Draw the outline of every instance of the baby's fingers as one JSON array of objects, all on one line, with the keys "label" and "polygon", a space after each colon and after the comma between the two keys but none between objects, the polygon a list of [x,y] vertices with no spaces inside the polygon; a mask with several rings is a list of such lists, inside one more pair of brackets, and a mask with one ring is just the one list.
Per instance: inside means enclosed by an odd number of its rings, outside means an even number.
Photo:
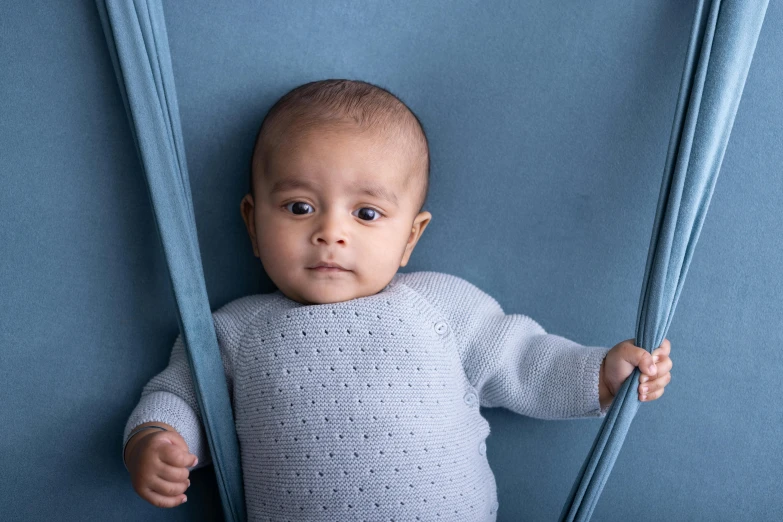
[{"label": "baby's fingers", "polygon": [[154,506],[168,508],[175,507],[183,503],[187,499],[184,493],[187,489],[189,484],[185,482],[171,482],[155,477],[149,481],[147,486],[148,492],[148,499]]},{"label": "baby's fingers", "polygon": [[656,355],[669,356],[671,349],[671,344],[668,339],[664,339],[664,340],[660,346],[652,351],[651,353],[654,357]]},{"label": "baby's fingers", "polygon": [[656,391],[652,392],[651,392],[645,395],[640,395],[640,401],[645,402],[647,402],[658,399],[664,392],[663,388],[660,389]]},{"label": "baby's fingers", "polygon": [[188,483],[190,471],[186,468],[167,465],[163,463],[160,463],[157,468],[155,475],[165,481],[176,483]]},{"label": "baby's fingers", "polygon": [[639,385],[638,392],[640,401],[648,401],[658,399],[664,392],[664,388],[671,380],[671,374],[668,373],[657,379]]},{"label": "baby's fingers", "polygon": [[170,508],[179,506],[188,500],[186,496],[181,494],[173,496],[163,495],[151,489],[147,488],[143,495],[145,500],[156,507]]},{"label": "baby's fingers", "polygon": [[169,444],[164,444],[159,447],[158,453],[159,459],[163,462],[172,466],[185,468],[194,466],[197,461],[197,457],[193,454],[181,449],[176,446]]},{"label": "baby's fingers", "polygon": [[[657,371],[654,377],[661,378],[670,372],[673,367],[673,363],[670,358],[662,355],[654,355],[654,363],[656,367]],[[645,383],[650,380],[650,376],[643,374],[639,376],[639,383]]]}]

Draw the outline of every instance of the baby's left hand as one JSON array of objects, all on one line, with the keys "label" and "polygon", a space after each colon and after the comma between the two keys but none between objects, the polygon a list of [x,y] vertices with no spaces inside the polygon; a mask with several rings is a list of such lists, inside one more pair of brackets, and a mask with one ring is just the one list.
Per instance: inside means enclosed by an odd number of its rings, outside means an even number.
[{"label": "baby's left hand", "polygon": [[636,339],[628,339],[616,345],[608,352],[601,366],[599,381],[599,389],[603,386],[614,397],[624,382],[632,373],[638,365],[642,374],[639,378],[638,392],[640,401],[649,401],[657,399],[664,393],[664,388],[671,380],[671,370],[673,363],[669,356],[671,347],[670,342],[666,338],[659,347],[652,351],[652,355],[644,349],[633,344]]}]

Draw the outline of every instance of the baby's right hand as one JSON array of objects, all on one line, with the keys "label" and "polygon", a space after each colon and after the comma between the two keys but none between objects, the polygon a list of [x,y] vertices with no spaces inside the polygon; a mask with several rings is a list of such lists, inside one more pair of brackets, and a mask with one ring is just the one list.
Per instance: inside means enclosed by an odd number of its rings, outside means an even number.
[{"label": "baby's right hand", "polygon": [[190,484],[188,467],[193,467],[197,462],[195,455],[189,453],[187,443],[178,433],[170,431],[158,431],[143,437],[133,448],[127,462],[134,490],[144,499],[157,507],[168,508],[179,506],[188,499],[184,494]]}]

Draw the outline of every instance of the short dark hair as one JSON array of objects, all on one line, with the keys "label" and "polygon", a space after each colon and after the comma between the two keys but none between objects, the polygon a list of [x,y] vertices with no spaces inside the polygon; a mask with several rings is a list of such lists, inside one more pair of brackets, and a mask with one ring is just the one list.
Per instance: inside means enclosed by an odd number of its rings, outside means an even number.
[{"label": "short dark hair", "polygon": [[429,189],[430,162],[428,141],[422,124],[414,112],[395,95],[383,87],[359,80],[337,79],[327,79],[307,83],[294,88],[281,97],[268,111],[259,128],[251,158],[249,192],[254,196],[254,174],[263,156],[279,144],[290,124],[295,124],[297,129],[303,129],[323,123],[351,122],[363,129],[371,127],[398,134],[409,144],[409,149],[419,161],[420,168],[409,174],[404,183],[406,186],[411,177],[425,178],[419,182],[422,186],[418,203],[419,213],[423,209]]}]

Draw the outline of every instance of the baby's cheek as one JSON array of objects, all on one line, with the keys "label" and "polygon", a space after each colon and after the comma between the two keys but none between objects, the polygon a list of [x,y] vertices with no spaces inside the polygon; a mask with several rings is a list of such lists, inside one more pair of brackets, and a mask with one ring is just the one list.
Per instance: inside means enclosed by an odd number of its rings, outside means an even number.
[{"label": "baby's cheek", "polygon": [[277,268],[284,268],[299,259],[299,253],[295,243],[298,236],[291,232],[287,233],[283,230],[279,229],[273,229],[271,230],[263,230],[258,235],[258,244],[262,259],[267,260],[270,266]]}]

